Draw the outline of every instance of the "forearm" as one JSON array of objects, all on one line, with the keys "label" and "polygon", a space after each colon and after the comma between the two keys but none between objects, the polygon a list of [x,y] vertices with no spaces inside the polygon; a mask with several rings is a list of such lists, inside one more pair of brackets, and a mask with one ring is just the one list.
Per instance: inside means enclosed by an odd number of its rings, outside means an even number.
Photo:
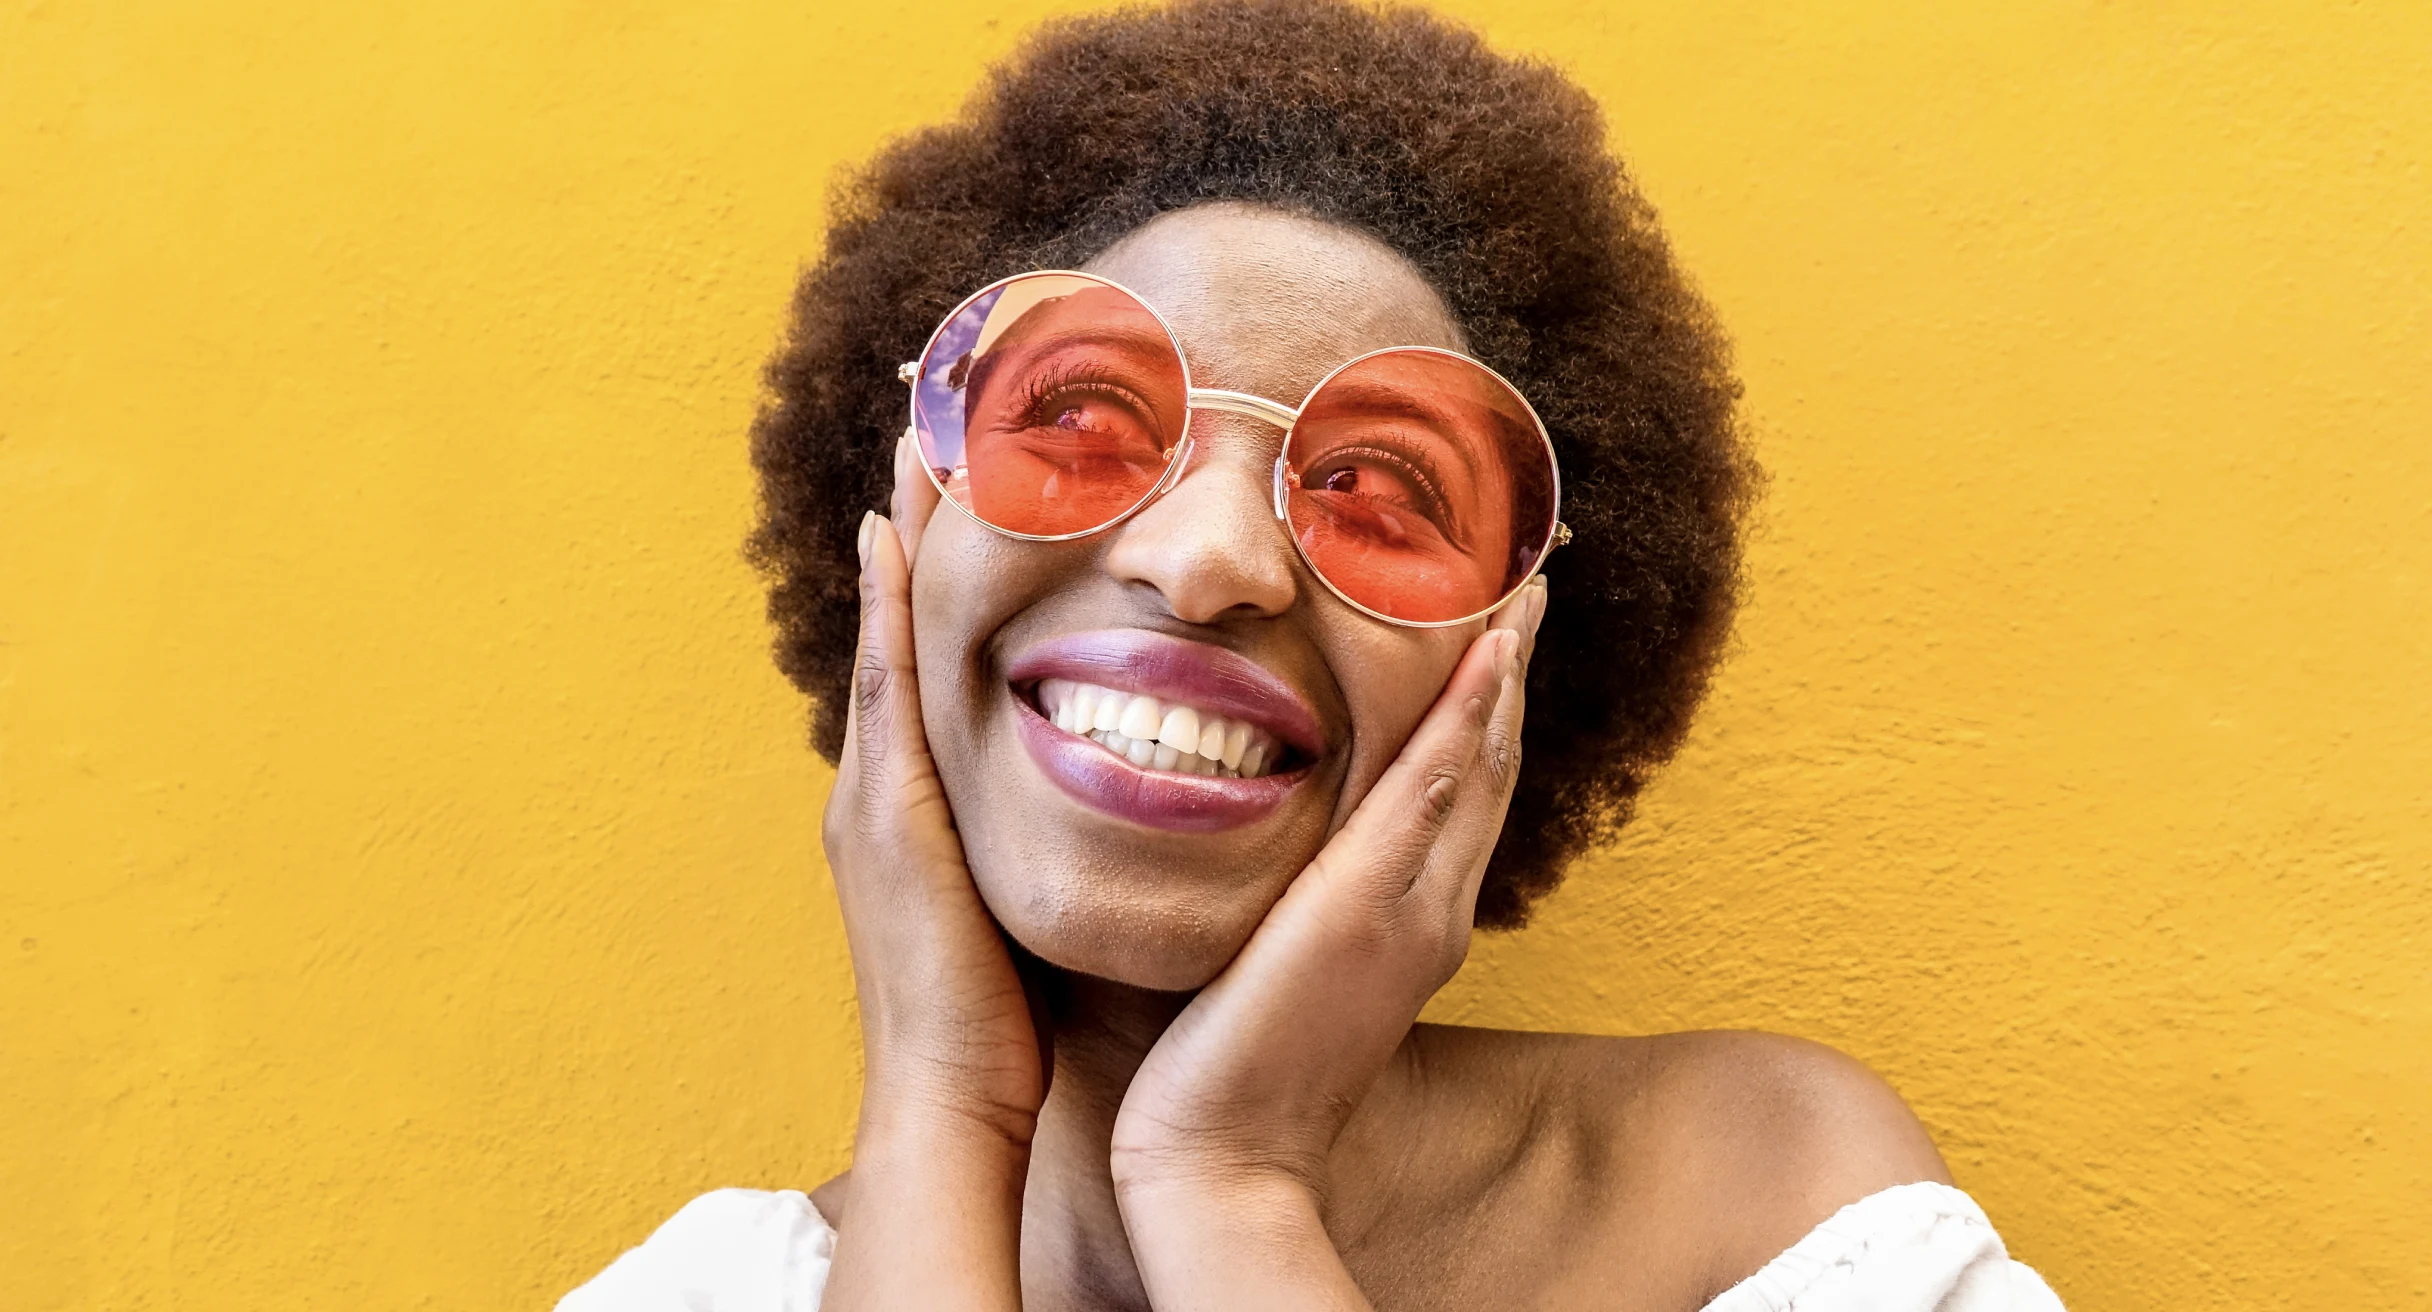
[{"label": "forearm", "polygon": [[1324,1226],[1315,1194],[1298,1181],[1275,1173],[1219,1180],[1173,1178],[1127,1182],[1119,1192],[1126,1229],[1145,1285],[1158,1312],[1192,1312],[1254,1308],[1293,1312],[1368,1312],[1371,1306],[1350,1275]]},{"label": "forearm", "polygon": [[1020,1308],[1019,1252],[1021,1203],[1029,1156],[1029,1127],[974,1108],[889,1103],[869,1089],[855,1144],[850,1196],[822,1306],[832,1312],[866,1312],[910,1308],[1007,1310]]}]

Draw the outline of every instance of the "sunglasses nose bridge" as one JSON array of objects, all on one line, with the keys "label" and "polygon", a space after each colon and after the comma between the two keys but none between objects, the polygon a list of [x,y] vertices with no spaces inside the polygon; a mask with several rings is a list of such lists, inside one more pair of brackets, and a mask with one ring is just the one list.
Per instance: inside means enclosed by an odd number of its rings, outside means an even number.
[{"label": "sunglasses nose bridge", "polygon": [[1192,387],[1187,391],[1186,404],[1189,408],[1242,415],[1288,431],[1298,419],[1300,413],[1292,407],[1248,393],[1217,389]]},{"label": "sunglasses nose bridge", "polygon": [[[1297,422],[1299,410],[1253,394],[1221,389],[1190,388],[1186,395],[1186,405],[1192,409],[1241,415],[1289,432]],[[1271,480],[1271,509],[1278,522],[1286,522],[1285,481],[1287,458],[1279,452],[1273,466]]]}]

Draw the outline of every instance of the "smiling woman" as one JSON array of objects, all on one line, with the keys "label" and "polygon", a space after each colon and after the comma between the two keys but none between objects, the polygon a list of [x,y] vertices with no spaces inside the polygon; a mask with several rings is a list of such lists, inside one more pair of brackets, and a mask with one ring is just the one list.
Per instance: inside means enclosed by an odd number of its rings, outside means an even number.
[{"label": "smiling woman", "polygon": [[861,177],[803,291],[755,443],[781,663],[818,702],[816,741],[839,762],[824,833],[854,960],[868,1064],[852,1171],[812,1192],[709,1194],[565,1302],[564,1308],[1244,1307],[2049,1308],[2056,1304],[1949,1179],[1925,1132],[1884,1084],[1833,1051],[1767,1035],[1603,1039],[1417,1025],[1479,925],[1514,925],[1573,855],[1611,831],[1688,720],[1727,620],[1748,470],[1720,339],[1602,144],[1593,105],[1558,77],[1426,16],[1307,0],[1227,1],[1073,21],[1043,31],[959,122],[898,144]]}]

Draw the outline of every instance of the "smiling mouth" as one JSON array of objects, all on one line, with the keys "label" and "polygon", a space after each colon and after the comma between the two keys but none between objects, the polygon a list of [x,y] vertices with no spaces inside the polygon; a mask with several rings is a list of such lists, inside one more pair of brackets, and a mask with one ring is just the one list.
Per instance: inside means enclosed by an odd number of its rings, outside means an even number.
[{"label": "smiling mouth", "polygon": [[1140,769],[1184,775],[1255,779],[1291,768],[1291,751],[1272,734],[1237,717],[1227,717],[1191,704],[1094,684],[1051,678],[1039,681],[1033,693],[1038,711],[1059,731],[1091,740]]}]

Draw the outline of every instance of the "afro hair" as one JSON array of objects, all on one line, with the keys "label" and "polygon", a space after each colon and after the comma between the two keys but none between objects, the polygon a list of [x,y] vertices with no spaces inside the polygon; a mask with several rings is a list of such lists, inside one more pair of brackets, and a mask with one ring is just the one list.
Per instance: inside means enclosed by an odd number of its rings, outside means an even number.
[{"label": "afro hair", "polygon": [[1559,455],[1572,542],[1543,566],[1553,594],[1528,677],[1529,716],[1523,770],[1476,906],[1481,927],[1516,927],[1577,854],[1617,833],[1643,784],[1680,742],[1724,643],[1738,584],[1740,524],[1759,479],[1734,414],[1739,394],[1723,334],[1676,267],[1653,212],[1608,149],[1598,105],[1548,64],[1492,51],[1475,33],[1414,8],[1368,8],[1336,0],[1191,0],[1049,22],[988,77],[956,120],[902,137],[837,186],[824,251],[803,275],[751,445],[763,502],[748,553],[768,577],[779,667],[814,700],[813,744],[832,761],[839,753],[858,622],[856,527],[864,510],[885,504],[906,399],[896,373],[941,316],[974,288],[1026,269],[1078,266],[1157,214],[1210,201],[1252,202],[1358,229],[1404,254],[1443,296],[1479,358],[1511,379],[1539,410]]}]

